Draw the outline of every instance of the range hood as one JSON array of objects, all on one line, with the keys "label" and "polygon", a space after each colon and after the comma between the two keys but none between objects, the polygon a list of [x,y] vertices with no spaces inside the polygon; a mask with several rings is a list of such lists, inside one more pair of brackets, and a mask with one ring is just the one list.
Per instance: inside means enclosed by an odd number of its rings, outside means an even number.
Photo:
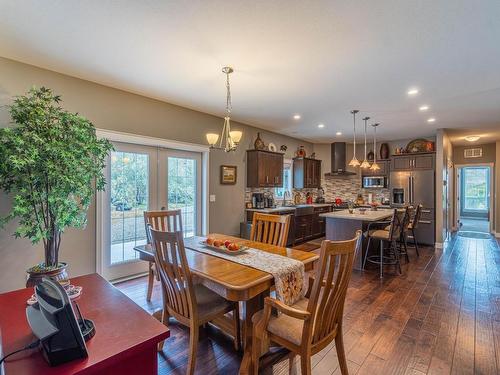
[{"label": "range hood", "polygon": [[346,171],[346,142],[335,142],[331,144],[331,172],[324,175],[329,176],[346,176],[357,175],[354,172]]}]

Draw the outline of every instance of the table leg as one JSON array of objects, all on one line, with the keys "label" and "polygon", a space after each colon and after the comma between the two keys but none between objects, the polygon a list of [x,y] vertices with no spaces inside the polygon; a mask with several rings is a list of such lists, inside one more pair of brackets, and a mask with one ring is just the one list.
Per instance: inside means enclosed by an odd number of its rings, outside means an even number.
[{"label": "table leg", "polygon": [[269,295],[269,290],[248,300],[243,302],[244,315],[243,328],[243,332],[244,352],[242,360],[240,367],[239,374],[244,375],[251,374],[253,364],[251,360],[252,344],[252,335],[253,331],[252,316],[263,308],[263,302],[265,297]]}]

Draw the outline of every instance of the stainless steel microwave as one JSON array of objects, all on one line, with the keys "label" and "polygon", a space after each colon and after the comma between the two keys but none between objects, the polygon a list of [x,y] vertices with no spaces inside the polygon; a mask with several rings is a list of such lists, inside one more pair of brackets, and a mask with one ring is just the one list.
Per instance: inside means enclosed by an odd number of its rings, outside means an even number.
[{"label": "stainless steel microwave", "polygon": [[362,178],[362,187],[365,188],[387,188],[387,177],[385,176],[366,176]]}]

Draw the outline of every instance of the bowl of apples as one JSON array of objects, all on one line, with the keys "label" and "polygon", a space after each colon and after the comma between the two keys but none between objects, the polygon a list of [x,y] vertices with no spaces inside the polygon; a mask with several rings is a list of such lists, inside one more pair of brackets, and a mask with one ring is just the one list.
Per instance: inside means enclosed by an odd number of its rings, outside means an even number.
[{"label": "bowl of apples", "polygon": [[243,252],[248,249],[248,247],[240,245],[237,243],[228,239],[224,240],[216,239],[212,237],[207,237],[207,239],[201,242],[201,244],[211,249],[232,255],[239,254]]}]

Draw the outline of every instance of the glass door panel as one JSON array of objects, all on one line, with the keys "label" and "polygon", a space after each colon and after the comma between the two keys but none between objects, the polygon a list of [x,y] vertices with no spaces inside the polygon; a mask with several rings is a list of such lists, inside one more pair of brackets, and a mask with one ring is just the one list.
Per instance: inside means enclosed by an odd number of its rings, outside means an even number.
[{"label": "glass door panel", "polygon": [[104,194],[103,205],[103,242],[101,267],[103,276],[110,280],[116,279],[147,271],[147,263],[139,260],[138,253],[132,248],[146,243],[146,238],[143,212],[149,209],[156,209],[157,165],[156,167],[157,153],[155,148],[118,143],[114,143],[115,150],[111,151],[105,171],[108,183]]},{"label": "glass door panel", "polygon": [[159,191],[159,195],[163,205],[168,209],[181,209],[184,237],[189,237],[200,234],[201,230],[201,156],[199,153],[194,153],[171,150],[163,150],[160,152]]}]

